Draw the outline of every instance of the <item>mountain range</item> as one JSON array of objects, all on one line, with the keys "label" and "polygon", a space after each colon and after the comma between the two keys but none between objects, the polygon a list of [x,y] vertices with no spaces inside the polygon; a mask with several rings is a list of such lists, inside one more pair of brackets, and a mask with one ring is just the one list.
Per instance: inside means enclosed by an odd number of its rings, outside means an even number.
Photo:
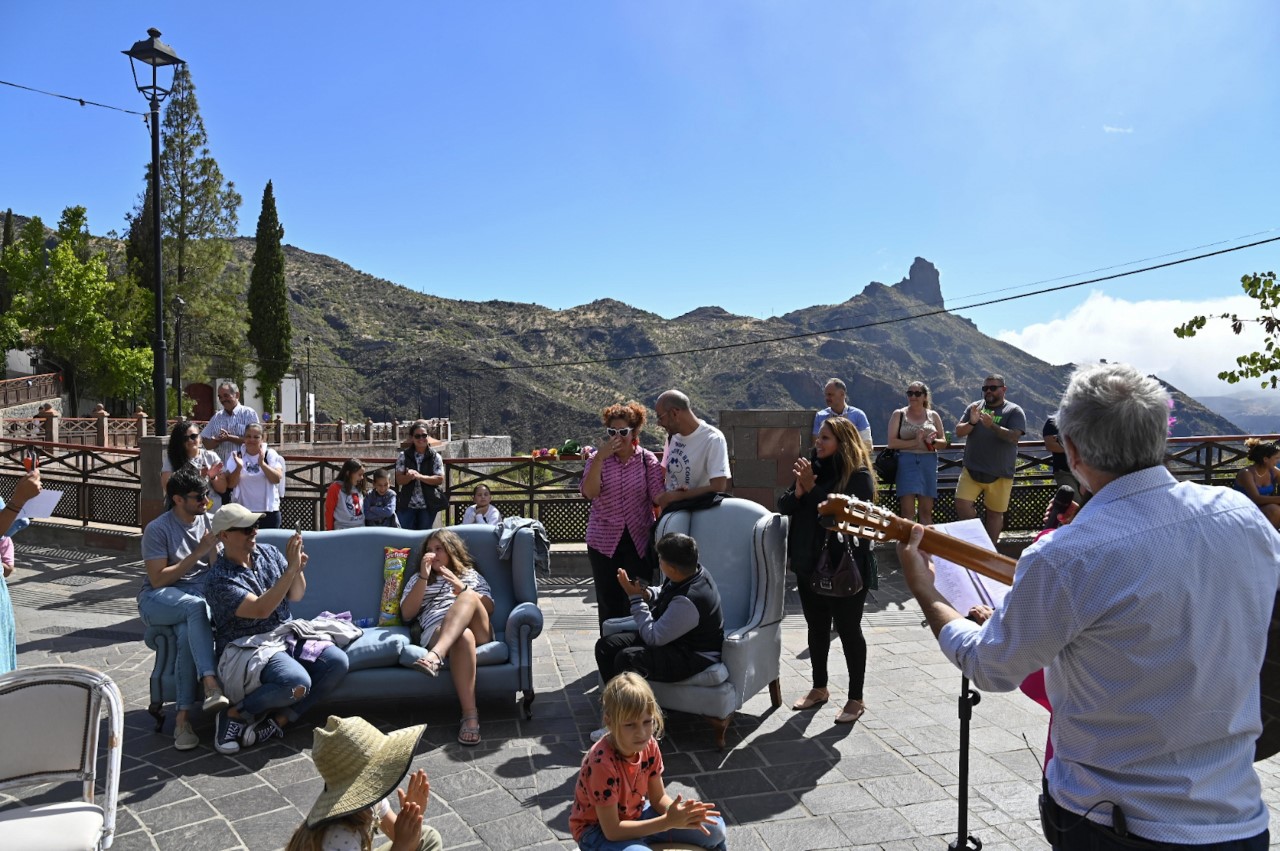
[{"label": "mountain range", "polygon": [[[675,387],[689,394],[696,413],[714,423],[720,410],[823,408],[822,389],[828,377],[840,377],[848,384],[850,401],[868,413],[876,441],[883,442],[890,413],[904,403],[907,382],[924,380],[948,427],[976,397],[986,375],[1003,374],[1012,400],[1028,413],[1028,439],[1038,438],[1041,425],[1055,408],[1074,365],[1053,365],[982,333],[971,320],[945,312],[938,269],[917,257],[904,278],[892,286],[874,281],[843,302],[811,307],[768,319],[740,316],[710,305],[669,320],[607,297],[565,310],[505,301],[469,301],[422,293],[358,271],[335,259],[286,245],[287,281],[293,305],[295,359],[305,359],[299,340],[311,335],[313,376],[320,410],[333,417],[386,419],[390,413],[450,416],[458,433],[511,434],[516,451],[559,444],[568,438],[594,441],[601,431],[598,411],[615,400],[636,399],[651,407],[659,392]],[[1171,386],[1176,401],[1174,435],[1241,433],[1236,425]],[[254,241],[240,238],[236,251],[247,261]],[[655,422],[646,429],[645,444],[658,444]]]}]

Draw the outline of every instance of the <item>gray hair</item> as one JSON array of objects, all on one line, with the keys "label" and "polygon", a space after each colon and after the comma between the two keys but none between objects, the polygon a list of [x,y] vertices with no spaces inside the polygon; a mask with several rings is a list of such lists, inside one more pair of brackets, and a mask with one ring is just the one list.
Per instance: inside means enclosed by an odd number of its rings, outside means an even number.
[{"label": "gray hair", "polygon": [[232,394],[239,397],[240,393],[240,389],[236,383],[231,381],[226,381],[220,383],[216,389],[220,390],[224,387],[229,389]]},{"label": "gray hair", "polygon": [[1061,438],[1070,440],[1084,462],[1097,470],[1114,475],[1122,475],[1162,464],[1166,447],[1170,396],[1157,380],[1143,375],[1132,366],[1120,363],[1109,363],[1080,368],[1072,375],[1056,415]]},{"label": "gray hair", "polygon": [[687,395],[675,389],[671,389],[662,393],[658,398],[655,404],[664,404],[668,409],[675,410],[686,411],[690,410],[690,401]]},{"label": "gray hair", "polygon": [[827,381],[824,385],[824,389],[834,386],[843,391],[847,392],[846,384],[841,379],[833,377],[827,380]]}]

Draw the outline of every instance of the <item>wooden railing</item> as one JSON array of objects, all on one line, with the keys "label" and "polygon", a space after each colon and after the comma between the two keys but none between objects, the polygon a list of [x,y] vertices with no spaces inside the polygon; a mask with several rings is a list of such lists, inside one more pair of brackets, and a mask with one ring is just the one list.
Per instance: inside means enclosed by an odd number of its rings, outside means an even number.
[{"label": "wooden railing", "polygon": [[[581,458],[492,457],[444,459],[449,502],[445,523],[459,523],[477,484],[488,484],[495,504],[504,515],[538,518],[554,542],[583,542],[590,503],[577,491],[584,463]],[[102,448],[69,443],[7,438],[0,439],[0,495],[7,499],[22,468],[22,450],[30,445],[39,453],[44,486],[64,492],[54,517],[137,529],[141,474],[138,450],[130,447]],[[1170,438],[1165,464],[1178,479],[1208,484],[1229,484],[1245,462],[1244,435]],[[322,457],[286,455],[286,495],[281,508],[285,526],[320,529],[324,494],[349,455]],[[1048,464],[1048,454],[1040,441],[1019,443],[1016,480],[1005,529],[1013,532],[1038,529],[1045,506],[1056,488]],[[936,523],[954,519],[954,489],[960,468],[961,448],[952,448],[939,453],[939,495],[935,508]],[[368,472],[381,466],[392,471],[396,458],[379,448],[371,453],[352,453],[364,460]],[[893,507],[897,502],[890,485],[881,487],[880,500]]]},{"label": "wooden railing", "polygon": [[31,402],[59,398],[63,391],[60,373],[47,373],[28,377],[0,380],[0,407],[8,407]]}]

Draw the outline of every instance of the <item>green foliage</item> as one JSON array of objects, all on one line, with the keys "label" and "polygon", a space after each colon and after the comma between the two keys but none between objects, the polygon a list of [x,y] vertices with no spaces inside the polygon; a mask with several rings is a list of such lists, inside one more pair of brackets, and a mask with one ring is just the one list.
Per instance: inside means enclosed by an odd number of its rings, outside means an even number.
[{"label": "green foliage", "polygon": [[12,210],[10,207],[5,213],[2,233],[0,233],[0,316],[8,313],[12,303],[12,295],[8,283],[8,276],[3,267],[3,254],[15,241]]},{"label": "green foliage", "polygon": [[46,248],[43,223],[34,217],[4,255],[3,264],[14,290],[13,308],[5,318],[24,331],[27,345],[41,350],[41,359],[58,365],[67,380],[74,406],[85,391],[92,390],[105,397],[127,397],[141,392],[148,382],[152,360],[151,348],[133,342],[143,338],[150,315],[145,295],[128,276],[109,280],[106,256],[91,246],[84,207],[68,207],[60,220],[56,247]]},{"label": "green foliage", "polygon": [[285,276],[285,258],[282,245],[284,230],[279,222],[271,180],[264,190],[261,213],[258,221],[254,254],[248,294],[249,324],[248,338],[257,353],[257,377],[266,411],[280,411],[283,407],[282,400],[276,398],[278,388],[292,361],[291,337],[292,333]]},{"label": "green foliage", "polygon": [[[1273,271],[1242,276],[1241,282],[1244,293],[1257,301],[1261,312],[1259,316],[1243,318],[1233,313],[1225,313],[1213,318],[1229,321],[1233,332],[1239,336],[1247,324],[1256,324],[1262,327],[1267,336],[1262,351],[1244,354],[1236,358],[1237,369],[1218,372],[1218,378],[1232,384],[1251,378],[1262,378],[1261,387],[1275,388],[1280,385],[1280,349],[1277,345],[1277,336],[1280,331],[1280,317],[1276,314],[1280,305],[1280,286]],[[1196,316],[1174,329],[1174,334],[1180,338],[1191,338],[1207,326],[1209,316]]]}]

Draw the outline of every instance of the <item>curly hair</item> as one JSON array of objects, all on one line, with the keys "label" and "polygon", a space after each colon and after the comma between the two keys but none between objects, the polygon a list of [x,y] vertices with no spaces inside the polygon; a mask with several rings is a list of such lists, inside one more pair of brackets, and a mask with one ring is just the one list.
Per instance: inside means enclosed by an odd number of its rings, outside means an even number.
[{"label": "curly hair", "polygon": [[1245,441],[1245,446],[1247,450],[1246,457],[1254,464],[1261,464],[1267,459],[1280,452],[1280,445],[1275,442],[1258,438],[1250,438]]},{"label": "curly hair", "polygon": [[647,412],[643,405],[634,400],[623,403],[616,403],[603,409],[601,414],[602,424],[608,426],[613,419],[624,419],[630,427],[638,431],[642,428],[647,418]]}]

